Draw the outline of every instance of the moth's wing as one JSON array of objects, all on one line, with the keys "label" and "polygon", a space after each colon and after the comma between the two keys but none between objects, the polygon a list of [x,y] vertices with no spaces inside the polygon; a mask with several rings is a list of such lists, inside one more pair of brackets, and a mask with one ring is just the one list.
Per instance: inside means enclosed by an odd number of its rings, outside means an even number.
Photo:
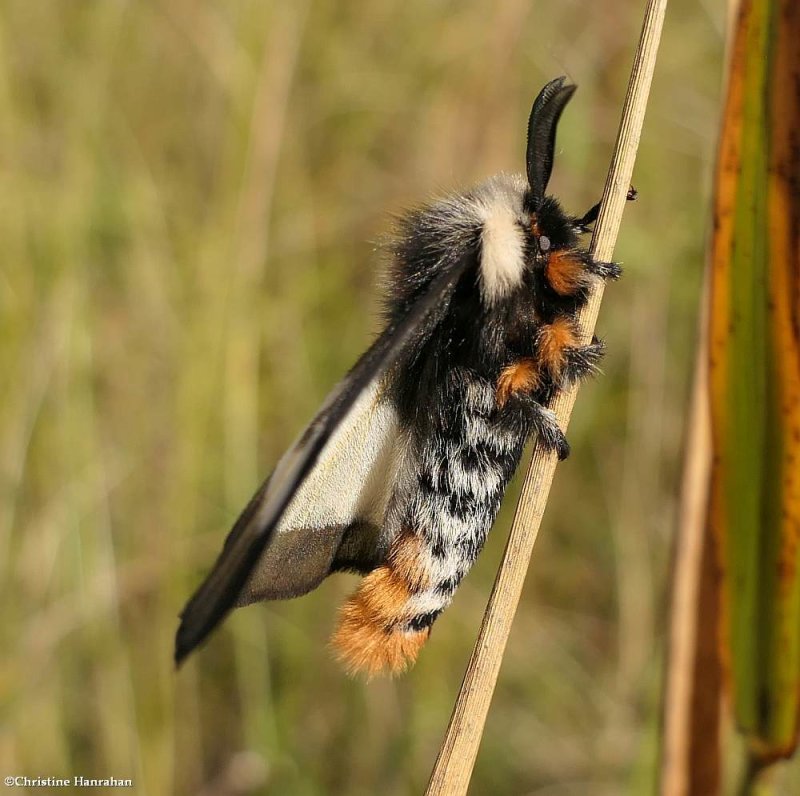
[{"label": "moth's wing", "polygon": [[212,571],[184,608],[176,637],[175,659],[179,664],[216,626],[236,604],[239,596],[267,546],[271,543],[288,506],[316,465],[326,445],[365,391],[381,380],[411,346],[419,345],[427,338],[446,312],[455,286],[471,261],[471,253],[466,252],[457,258],[442,261],[440,269],[427,285],[418,288],[400,311],[395,312],[388,326],[328,397],[312,422],[280,461],[272,475],[261,487],[240,516]]},{"label": "moth's wing", "polygon": [[[299,596],[313,589],[331,572],[332,566],[366,570],[374,566],[383,546],[380,541],[382,521],[392,492],[397,468],[404,453],[404,442],[396,409],[385,393],[381,381],[376,380],[365,389],[352,409],[339,425],[308,476],[296,492],[275,530],[273,537],[262,553],[236,600],[236,605],[245,605],[259,600],[280,599]],[[237,524],[226,542],[226,546],[234,544],[246,525]]]}]

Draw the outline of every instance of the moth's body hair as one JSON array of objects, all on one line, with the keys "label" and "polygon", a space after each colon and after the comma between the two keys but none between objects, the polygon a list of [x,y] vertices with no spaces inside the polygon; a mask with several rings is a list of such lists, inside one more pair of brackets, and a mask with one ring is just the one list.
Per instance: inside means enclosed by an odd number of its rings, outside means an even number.
[{"label": "moth's body hair", "polygon": [[[552,253],[540,252],[531,220],[526,179],[517,175],[498,175],[462,194],[446,197],[409,213],[399,224],[387,306],[388,319],[402,313],[404,305],[449,261],[471,259],[435,327],[418,346],[412,346],[386,384],[409,447],[406,464],[382,525],[391,543],[412,536],[417,543],[414,578],[390,612],[368,619],[381,643],[370,640],[371,655],[363,656],[363,635],[345,632],[345,623],[333,639],[346,664],[378,671],[394,658],[392,638],[427,631],[446,606],[482,548],[530,434],[537,431],[543,444],[566,455],[568,448],[547,401],[562,384],[593,369],[601,351],[600,345],[579,346],[572,316],[586,299],[593,276],[586,253],[577,249],[579,228],[549,196],[541,205],[535,219],[536,231],[546,230]],[[505,370],[527,360],[538,370],[535,388],[511,392],[502,402],[498,397],[498,385]],[[343,611],[349,622],[353,605],[362,599],[358,591]]]},{"label": "moth's body hair", "polygon": [[556,123],[574,88],[561,79],[550,82],[536,98],[528,125],[527,176],[499,174],[469,190],[439,199],[402,216],[390,247],[384,330],[345,378],[239,517],[211,574],[186,607],[176,641],[176,659],[183,659],[235,604],[297,596],[315,588],[330,572],[351,571],[365,576],[344,607],[332,643],[349,669],[368,673],[400,671],[412,662],[483,546],[529,436],[564,459],[570,449],[549,404],[559,389],[595,370],[604,349],[599,341],[581,342],[575,314],[586,303],[593,281],[620,276],[616,264],[595,262],[578,238],[598,212],[595,207],[579,219],[566,213],[555,198],[545,195],[552,165]]},{"label": "moth's body hair", "polygon": [[480,278],[481,293],[486,305],[492,305],[520,285],[525,269],[525,237],[523,229],[526,222],[523,200],[526,186],[523,176],[498,174],[464,194],[454,195],[437,201],[430,206],[417,232],[428,236],[434,248],[445,247],[456,251],[472,244],[477,234],[480,238],[479,244],[481,253]]}]

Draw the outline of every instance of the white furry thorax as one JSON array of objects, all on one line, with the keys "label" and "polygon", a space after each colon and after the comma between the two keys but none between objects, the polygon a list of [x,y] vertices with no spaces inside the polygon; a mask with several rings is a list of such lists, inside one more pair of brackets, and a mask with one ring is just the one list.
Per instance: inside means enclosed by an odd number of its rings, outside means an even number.
[{"label": "white furry thorax", "polygon": [[521,176],[500,174],[477,186],[468,197],[481,224],[480,275],[482,297],[489,306],[506,296],[521,284],[525,268],[525,238],[523,227],[527,221],[523,206],[523,199],[527,184]]},{"label": "white furry thorax", "polygon": [[462,194],[449,196],[434,203],[431,207],[430,222],[435,225],[442,242],[457,250],[470,238],[476,228],[480,229],[480,283],[482,298],[487,305],[491,306],[509,294],[521,283],[525,266],[525,239],[524,228],[529,222],[522,206],[527,183],[521,175],[498,174]]}]

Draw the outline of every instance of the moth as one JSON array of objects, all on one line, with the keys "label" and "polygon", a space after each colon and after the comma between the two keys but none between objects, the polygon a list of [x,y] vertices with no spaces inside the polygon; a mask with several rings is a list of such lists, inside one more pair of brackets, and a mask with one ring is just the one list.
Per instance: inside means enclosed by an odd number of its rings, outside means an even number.
[{"label": "moth", "polygon": [[176,660],[179,664],[236,606],[305,595],[333,572],[346,571],[363,575],[360,585],[340,610],[332,646],[349,671],[398,673],[414,662],[433,625],[478,556],[530,436],[563,460],[570,449],[549,403],[558,390],[595,370],[603,352],[602,341],[581,345],[575,319],[595,280],[617,279],[622,271],[616,263],[595,261],[579,239],[598,215],[599,204],[580,217],[570,215],[546,192],[553,165],[557,124],[576,87],[560,77],[547,84],[536,98],[528,122],[526,175],[497,175],[462,194],[448,196],[406,214],[399,223],[391,254],[384,330],[334,390],[237,519],[210,574],[185,606],[176,638]]}]

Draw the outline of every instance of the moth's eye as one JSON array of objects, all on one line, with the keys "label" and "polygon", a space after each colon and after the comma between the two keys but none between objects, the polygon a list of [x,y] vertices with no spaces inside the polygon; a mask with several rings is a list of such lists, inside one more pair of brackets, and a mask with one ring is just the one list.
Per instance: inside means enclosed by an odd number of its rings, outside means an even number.
[{"label": "moth's eye", "polygon": [[549,251],[551,247],[551,243],[549,238],[542,234],[539,238],[539,247],[542,252],[545,253]]}]

